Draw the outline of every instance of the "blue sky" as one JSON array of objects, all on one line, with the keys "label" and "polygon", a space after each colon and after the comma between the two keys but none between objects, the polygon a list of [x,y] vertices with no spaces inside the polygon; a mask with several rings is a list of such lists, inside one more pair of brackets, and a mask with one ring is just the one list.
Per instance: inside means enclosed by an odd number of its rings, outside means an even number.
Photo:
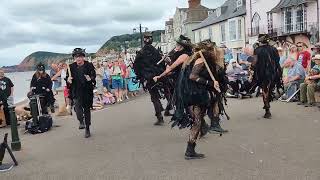
[{"label": "blue sky", "polygon": [[[55,0],[5,0],[1,2],[0,11],[0,27],[1,25],[0,34],[0,67],[6,65],[14,65],[18,64],[28,55],[36,51],[46,51],[64,53],[69,53],[75,47],[81,47],[85,48],[90,52],[96,52],[98,48],[112,36],[127,33],[132,33],[132,29],[140,23],[152,30],[160,29],[164,29],[164,22],[168,19],[173,16],[176,7],[187,7],[187,0],[163,0],[159,1],[149,0],[119,0],[115,1],[111,0],[79,0],[75,1]],[[215,8],[223,3],[224,0],[202,0],[202,4],[210,8]]]}]

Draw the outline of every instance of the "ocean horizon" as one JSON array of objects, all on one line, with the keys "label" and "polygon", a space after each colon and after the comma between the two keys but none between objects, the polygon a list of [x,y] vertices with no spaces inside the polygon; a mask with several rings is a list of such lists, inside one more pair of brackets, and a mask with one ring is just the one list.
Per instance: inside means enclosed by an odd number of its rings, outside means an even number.
[{"label": "ocean horizon", "polygon": [[6,73],[5,76],[9,78],[10,78],[14,85],[14,103],[16,104],[25,101],[27,98],[27,94],[30,90],[30,84],[34,71],[28,71],[26,72],[22,72]]}]

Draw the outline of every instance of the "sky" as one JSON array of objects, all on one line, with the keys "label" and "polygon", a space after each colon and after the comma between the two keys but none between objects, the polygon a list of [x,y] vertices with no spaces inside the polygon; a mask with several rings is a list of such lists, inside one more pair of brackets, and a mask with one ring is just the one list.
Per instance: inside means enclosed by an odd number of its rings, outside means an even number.
[{"label": "sky", "polygon": [[[60,0],[1,0],[0,13],[0,67],[19,64],[25,57],[36,51],[45,51],[63,53],[70,53],[74,47],[79,47],[86,48],[88,52],[95,52],[111,37],[117,35],[132,33],[134,27],[138,27],[140,23],[150,30],[164,29],[164,22],[174,15],[175,7],[188,7],[188,0],[78,0],[74,1]],[[202,4],[209,8],[215,8],[222,4],[224,0],[202,0]]]}]

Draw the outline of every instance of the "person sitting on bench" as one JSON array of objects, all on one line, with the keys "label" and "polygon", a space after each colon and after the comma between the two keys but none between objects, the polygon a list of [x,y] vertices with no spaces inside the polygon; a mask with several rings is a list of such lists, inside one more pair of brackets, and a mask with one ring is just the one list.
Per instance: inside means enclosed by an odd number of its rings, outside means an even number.
[{"label": "person sitting on bench", "polygon": [[305,79],[305,82],[300,85],[300,102],[297,104],[299,105],[303,105],[306,107],[313,107],[315,104],[315,91],[320,89],[320,55],[316,55],[312,60],[313,60],[315,64],[310,71],[308,75]]},{"label": "person sitting on bench", "polygon": [[[303,67],[300,62],[289,60],[288,59],[285,63],[285,67],[288,67],[289,69],[287,77],[286,76],[283,80],[285,90],[285,94],[281,97],[281,100],[286,100],[292,96],[298,89],[299,88],[301,83],[304,81],[305,77],[305,71]],[[294,102],[297,99],[293,99]]]}]

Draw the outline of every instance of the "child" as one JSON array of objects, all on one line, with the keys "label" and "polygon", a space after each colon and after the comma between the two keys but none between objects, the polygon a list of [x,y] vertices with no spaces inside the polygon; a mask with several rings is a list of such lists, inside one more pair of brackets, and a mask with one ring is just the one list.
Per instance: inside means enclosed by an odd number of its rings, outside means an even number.
[{"label": "child", "polygon": [[113,94],[109,92],[107,88],[102,89],[104,90],[103,99],[103,104],[107,105],[108,104],[113,104],[115,103],[115,99]]}]

